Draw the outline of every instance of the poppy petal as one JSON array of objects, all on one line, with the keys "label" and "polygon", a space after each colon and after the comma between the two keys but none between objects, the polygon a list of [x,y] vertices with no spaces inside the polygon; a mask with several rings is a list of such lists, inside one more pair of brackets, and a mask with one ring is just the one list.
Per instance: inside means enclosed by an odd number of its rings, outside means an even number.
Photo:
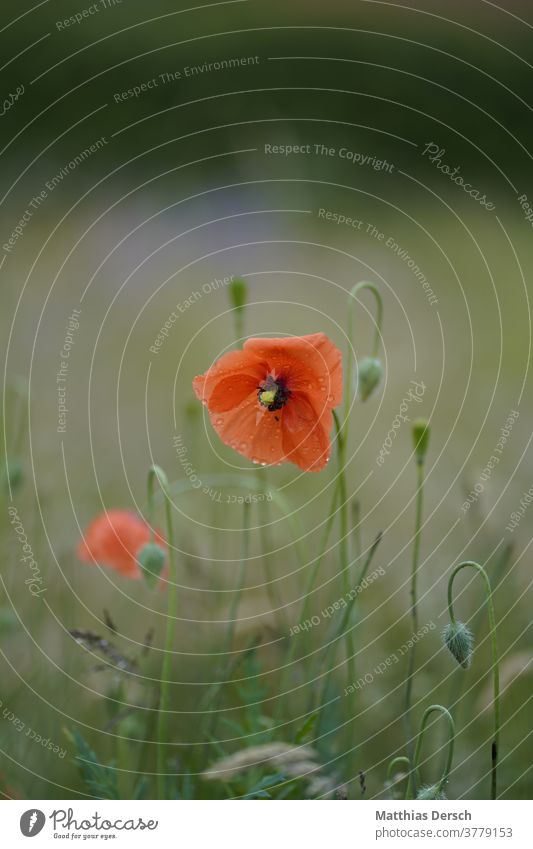
[{"label": "poppy petal", "polygon": [[193,388],[198,398],[205,403],[209,403],[213,391],[221,380],[239,375],[247,375],[253,377],[258,383],[266,374],[266,365],[259,360],[253,353],[242,351],[230,351],[217,360],[205,373],[194,378],[193,383]]},{"label": "poppy petal", "polygon": [[329,411],[320,418],[316,416],[313,406],[302,392],[294,395],[283,412],[283,448],[288,460],[296,464],[305,471],[320,471],[328,462],[331,449],[329,434],[331,430],[332,416]]},{"label": "poppy petal", "polygon": [[286,378],[291,390],[312,392],[322,407],[326,402],[333,407],[337,406],[342,398],[342,354],[323,332],[301,337],[250,339],[245,342],[244,351],[253,354],[259,359],[266,360],[270,369]]},{"label": "poppy petal", "polygon": [[[142,573],[136,558],[139,551],[151,538],[150,526],[139,515],[132,511],[115,509],[102,513],[91,522],[77,548],[78,557],[83,561],[96,563],[110,568],[131,579],[139,579]],[[154,535],[157,542],[166,548],[166,542],[156,530]]]},{"label": "poppy petal", "polygon": [[225,412],[238,406],[258,389],[258,379],[252,375],[246,374],[238,374],[223,378],[217,383],[210,396],[209,403],[209,408],[211,412]]},{"label": "poppy petal", "polygon": [[221,414],[212,414],[211,419],[214,428],[223,442],[247,458],[255,462],[273,465],[281,463],[285,460],[282,441],[281,417],[273,414],[260,406],[257,400],[257,395],[255,391],[238,407]]}]

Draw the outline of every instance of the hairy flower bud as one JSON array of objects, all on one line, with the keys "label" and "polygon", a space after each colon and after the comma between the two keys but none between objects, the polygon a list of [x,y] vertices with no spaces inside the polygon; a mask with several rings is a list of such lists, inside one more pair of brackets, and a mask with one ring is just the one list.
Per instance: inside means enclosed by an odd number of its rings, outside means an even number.
[{"label": "hairy flower bud", "polygon": [[430,430],[428,421],[425,419],[418,419],[413,422],[412,431],[414,448],[417,462],[421,464],[424,460],[427,452],[429,442]]},{"label": "hairy flower bud", "polygon": [[166,557],[165,552],[161,546],[156,543],[150,542],[142,547],[138,553],[137,556],[145,581],[152,590],[154,588],[160,576],[164,566]]},{"label": "hairy flower bud", "polygon": [[370,397],[379,385],[382,378],[383,371],[381,363],[379,359],[370,357],[365,357],[360,362],[358,368],[358,389],[361,400],[364,401]]},{"label": "hairy flower bud", "polygon": [[420,788],[417,794],[417,800],[441,800],[446,799],[445,794],[439,789],[438,785],[425,785]]},{"label": "hairy flower bud", "polygon": [[455,621],[446,626],[443,633],[443,639],[444,643],[452,655],[465,670],[470,666],[474,640],[471,632],[463,622]]}]

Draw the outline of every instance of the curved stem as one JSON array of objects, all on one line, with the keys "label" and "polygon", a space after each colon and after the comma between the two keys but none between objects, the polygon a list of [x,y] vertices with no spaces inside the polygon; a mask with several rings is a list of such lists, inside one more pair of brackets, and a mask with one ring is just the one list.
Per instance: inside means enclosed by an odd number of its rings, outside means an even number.
[{"label": "curved stem", "polygon": [[348,300],[348,309],[347,332],[349,343],[346,371],[345,417],[347,417],[351,404],[352,396],[353,364],[353,359],[352,352],[350,348],[352,342],[353,326],[353,317],[354,307],[357,302],[356,295],[363,290],[369,290],[374,295],[377,306],[373,352],[372,353],[373,357],[377,356],[382,335],[383,311],[383,302],[379,291],[375,285],[369,282],[361,281],[352,287]]},{"label": "curved stem", "polygon": [[[441,705],[436,704],[428,707],[424,712],[417,740],[414,756],[413,770],[418,776],[420,753],[427,723],[431,714],[436,712],[441,714],[447,720],[449,731],[449,736],[446,761],[442,776],[438,784],[438,793],[442,791],[447,782],[451,768],[453,757],[455,734],[455,727],[453,719],[449,711]],[[413,783],[411,779],[408,788],[413,787]]]},{"label": "curved stem", "polygon": [[169,678],[171,671],[171,658],[173,650],[176,620],[177,592],[177,566],[170,494],[168,480],[163,470],[155,465],[150,468],[148,476],[149,506],[153,509],[153,489],[156,479],[164,494],[169,558],[169,575],[167,597],[167,618],[165,644],[161,675],[161,682],[158,719],[158,739],[157,764],[159,799],[166,799],[166,758],[165,749],[167,737],[167,719],[169,700]]},{"label": "curved stem", "polygon": [[[412,636],[416,635],[418,630],[418,614],[417,581],[419,563],[423,502],[424,466],[423,458],[417,462],[417,486],[415,528],[412,559],[410,592],[411,602],[411,622]],[[406,731],[408,756],[411,763],[411,775],[414,793],[416,790],[416,777],[414,773],[413,742],[413,728],[411,711],[412,707],[412,694],[415,669],[415,642],[408,653],[404,709],[404,722]]]},{"label": "curved stem", "polygon": [[398,782],[392,782],[393,768],[400,764],[401,764],[407,767],[405,775],[401,776],[401,780],[408,776],[410,763],[408,757],[404,756],[398,756],[393,759],[389,764],[387,771],[387,775],[386,779],[389,784],[393,785]]},{"label": "curved stem", "polygon": [[453,569],[448,582],[448,607],[451,623],[455,625],[456,619],[454,614],[453,599],[453,582],[458,573],[463,569],[469,567],[477,571],[483,579],[485,585],[491,642],[494,702],[494,733],[491,751],[491,799],[497,799],[497,771],[499,751],[500,719],[500,693],[499,670],[499,659],[497,641],[497,632],[491,584],[485,569],[475,561],[464,561]]}]

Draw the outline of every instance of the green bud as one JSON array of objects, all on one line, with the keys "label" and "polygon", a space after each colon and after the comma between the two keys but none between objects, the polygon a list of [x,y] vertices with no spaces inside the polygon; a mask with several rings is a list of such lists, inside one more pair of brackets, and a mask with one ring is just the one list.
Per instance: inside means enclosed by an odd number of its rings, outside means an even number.
[{"label": "green bud", "polygon": [[141,567],[145,581],[151,590],[155,587],[165,564],[166,555],[161,546],[156,543],[150,542],[143,546],[137,554],[137,558]]},{"label": "green bud", "polygon": [[470,666],[474,639],[472,633],[463,622],[455,621],[447,625],[443,632],[443,641],[450,652],[460,665],[465,669]]},{"label": "green bud", "polygon": [[376,358],[366,357],[360,361],[358,368],[358,374],[357,381],[359,394],[362,401],[367,400],[373,393],[380,383],[382,378],[383,372],[382,366],[380,360]]},{"label": "green bud", "polygon": [[7,460],[7,466],[2,469],[1,478],[1,486],[3,491],[7,494],[11,491],[12,494],[20,487],[24,480],[24,467],[22,461],[17,457]]},{"label": "green bud", "polygon": [[438,785],[425,785],[420,788],[417,794],[417,800],[441,800],[446,799],[445,794],[440,790]]},{"label": "green bud", "polygon": [[247,285],[244,279],[240,278],[232,278],[232,279],[228,287],[230,300],[233,307],[238,311],[242,311],[246,305],[247,297]]},{"label": "green bud", "polygon": [[196,399],[188,401],[184,408],[184,412],[187,419],[194,423],[198,418],[201,412],[201,406],[199,406],[198,401]]},{"label": "green bud", "polygon": [[430,433],[430,429],[428,421],[425,419],[419,419],[414,421],[412,427],[413,443],[417,462],[421,463],[424,461],[428,448]]}]

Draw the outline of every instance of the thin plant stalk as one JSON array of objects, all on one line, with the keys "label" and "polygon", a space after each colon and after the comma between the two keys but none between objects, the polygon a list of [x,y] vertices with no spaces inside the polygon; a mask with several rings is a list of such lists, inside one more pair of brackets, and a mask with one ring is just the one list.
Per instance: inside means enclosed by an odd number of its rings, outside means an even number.
[{"label": "thin plant stalk", "polygon": [[362,547],[360,523],[361,511],[360,502],[357,500],[353,500],[351,504],[352,535],[353,543],[353,548],[355,555],[355,560],[357,561],[361,555]]},{"label": "thin plant stalk", "polygon": [[[299,616],[299,622],[305,622],[308,615],[311,594],[315,584],[319,569],[323,559],[334,521],[338,494],[338,484],[336,484],[334,489],[332,501],[327,520],[326,521],[318,555],[308,570],[307,582],[304,592],[302,604]],[[287,685],[287,678],[292,664],[294,660],[296,644],[293,636],[290,641],[287,657],[281,677],[280,690],[280,695],[278,699],[274,713],[274,719],[277,720],[282,714],[282,710],[285,704],[286,698],[285,688]]]},{"label": "thin plant stalk", "polygon": [[163,470],[155,465],[150,468],[148,476],[148,500],[150,524],[153,532],[153,517],[154,487],[156,479],[165,497],[165,507],[169,561],[169,571],[167,601],[166,633],[161,676],[157,737],[158,741],[157,757],[158,791],[160,799],[166,799],[166,754],[168,719],[168,709],[170,697],[169,689],[172,657],[175,634],[177,607],[177,566],[171,502],[168,480]]},{"label": "thin plant stalk", "polygon": [[[334,411],[334,418],[337,431],[337,447],[339,494],[340,534],[339,549],[343,591],[346,598],[350,593],[350,564],[348,546],[348,512],[349,506],[347,494],[345,468],[345,437],[342,431],[338,417]],[[348,676],[350,682],[355,682],[355,649],[352,631],[348,630],[345,634],[347,656]]]},{"label": "thin plant stalk", "polygon": [[[268,502],[264,502],[264,521],[261,522],[260,533],[261,545],[263,553],[263,562],[268,596],[272,609],[276,611],[279,626],[281,633],[285,633],[288,629],[288,625],[285,613],[284,613],[280,596],[272,574],[270,548],[270,541],[268,531],[268,525],[270,514],[268,507]],[[266,488],[266,477],[264,473],[264,468],[259,467],[256,474],[263,492]]]},{"label": "thin plant stalk", "polygon": [[[465,679],[461,669],[457,668],[456,674],[452,678],[449,695],[450,712],[457,723],[461,697]],[[497,588],[511,558],[514,550],[514,545],[510,542],[503,549],[489,578],[496,589]],[[474,618],[473,623],[471,628],[474,638],[479,628],[484,609],[480,608]]]},{"label": "thin plant stalk", "polygon": [[241,534],[241,550],[239,571],[237,585],[232,597],[228,615],[228,624],[226,632],[224,648],[224,653],[229,654],[233,644],[236,623],[236,619],[244,588],[249,551],[250,534],[249,530],[250,526],[250,511],[251,505],[245,501],[243,508],[243,524]]},{"label": "thin plant stalk", "polygon": [[456,575],[465,568],[471,567],[478,572],[482,578],[485,586],[491,641],[493,684],[493,705],[494,727],[493,740],[491,748],[491,799],[497,799],[497,775],[499,751],[500,723],[500,691],[499,668],[499,657],[497,639],[497,631],[491,584],[485,569],[479,564],[473,561],[464,561],[453,569],[448,582],[448,609],[452,625],[456,625],[453,603],[453,585]]},{"label": "thin plant stalk", "polygon": [[[356,295],[362,291],[367,290],[371,292],[376,300],[377,310],[375,325],[374,343],[372,353],[375,358],[379,350],[383,319],[383,302],[379,291],[375,285],[369,282],[361,281],[351,288],[348,300],[347,334],[350,347],[353,334],[353,326],[354,322],[353,318],[354,308],[357,302]],[[353,391],[353,357],[349,347],[346,366],[345,395],[345,419],[347,420],[352,401]]]},{"label": "thin plant stalk", "polygon": [[[332,650],[340,639],[342,638],[349,624],[352,612],[361,586],[371,564],[376,551],[382,537],[382,533],[379,533],[373,543],[369,551],[356,584],[345,607],[335,636],[326,646],[321,665],[323,670],[326,667]],[[325,702],[333,669],[329,667],[326,674],[320,696],[317,700],[316,704],[317,706]]]},{"label": "thin plant stalk", "polygon": [[[250,524],[251,504],[244,502],[243,523],[241,534],[241,548],[239,572],[237,581],[237,585],[232,597],[228,614],[228,620],[224,642],[223,655],[229,655],[231,651],[234,640],[236,620],[241,599],[243,594],[249,553],[250,533]],[[221,671],[220,678],[208,691],[205,701],[205,711],[216,702],[224,685],[230,677],[232,665],[231,656],[226,663],[225,669]],[[217,719],[215,712],[207,718],[206,738],[209,739],[214,735]]]},{"label": "thin plant stalk", "polygon": [[409,798],[409,791],[412,790],[414,796],[416,792],[414,777],[418,777],[420,756],[421,748],[428,720],[433,713],[439,713],[446,719],[448,726],[449,733],[447,749],[447,756],[443,772],[437,786],[437,794],[442,792],[448,780],[453,758],[455,735],[455,725],[452,717],[449,711],[443,706],[436,704],[428,707],[424,712],[416,744],[414,756],[413,769],[410,774],[410,778],[408,786],[408,794],[407,798]]},{"label": "thin plant stalk", "polygon": [[[391,760],[388,767],[387,772],[387,782],[391,787],[395,785],[399,780],[403,780],[409,776],[409,770],[410,764],[409,759],[405,756],[398,756]],[[402,774],[398,781],[393,781],[393,772],[394,768],[400,765],[401,764],[407,768],[404,774]]]},{"label": "thin plant stalk", "polygon": [[[339,549],[343,582],[343,590],[346,595],[350,590],[350,555],[349,548],[350,542],[349,521],[348,512],[349,508],[346,484],[346,457],[347,429],[353,397],[353,368],[354,358],[352,354],[352,344],[354,321],[354,310],[357,303],[357,295],[365,290],[370,291],[375,298],[377,307],[373,351],[373,357],[377,356],[381,339],[383,316],[383,302],[379,291],[375,285],[366,281],[361,281],[354,285],[349,293],[348,302],[347,328],[348,348],[346,362],[344,394],[344,411],[342,427],[337,412],[333,412],[336,429],[337,441],[339,496],[340,536]],[[355,681],[355,652],[352,633],[349,629],[346,633],[346,640],[348,676],[351,681]]]},{"label": "thin plant stalk", "polygon": [[[417,461],[417,483],[415,529],[412,558],[410,592],[410,610],[412,635],[416,635],[418,628],[418,613],[417,580],[418,575],[423,508],[424,462],[423,458]],[[411,764],[411,773],[413,781],[416,785],[416,778],[413,774],[413,747],[412,700],[413,684],[415,672],[415,642],[408,653],[407,670],[405,690],[404,713],[404,720],[406,732],[408,756]]]}]

